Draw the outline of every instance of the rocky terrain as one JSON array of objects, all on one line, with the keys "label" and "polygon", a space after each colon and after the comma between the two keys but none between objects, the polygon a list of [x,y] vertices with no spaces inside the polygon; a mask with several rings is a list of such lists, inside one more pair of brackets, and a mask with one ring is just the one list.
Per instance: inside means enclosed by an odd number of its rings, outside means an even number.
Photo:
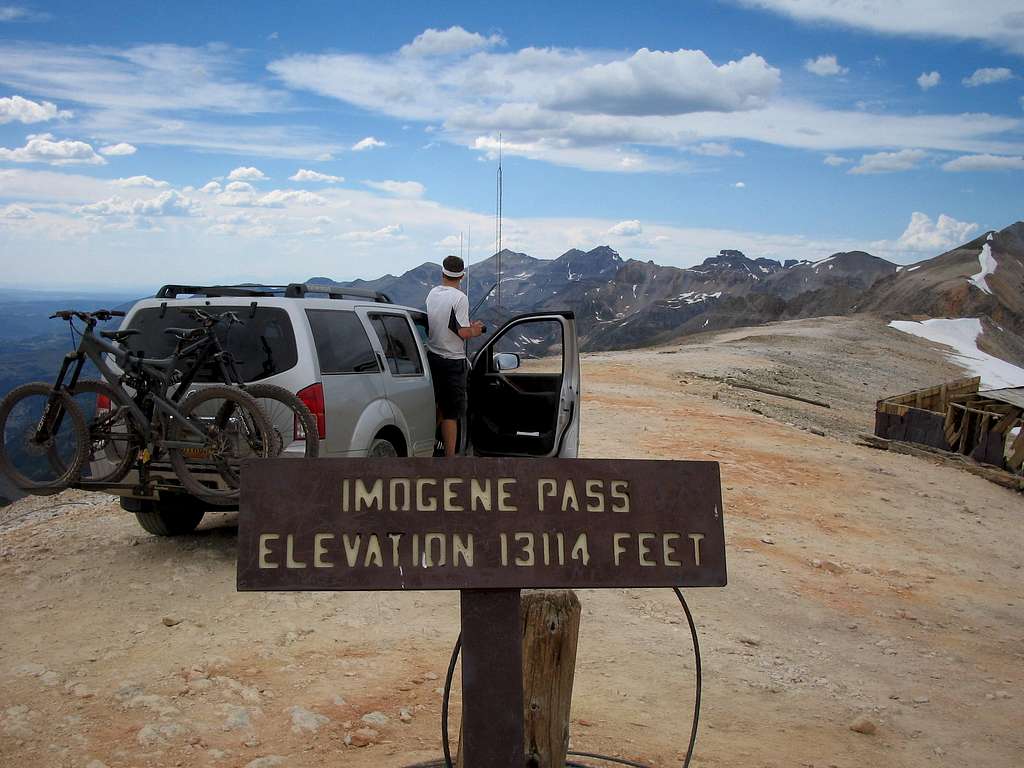
[{"label": "rocky terrain", "polygon": [[[1015,768],[1024,757],[1024,605],[1021,598],[1024,498],[968,473],[855,444],[855,434],[870,427],[875,398],[959,375],[942,350],[860,316],[792,321],[694,336],[664,347],[584,355],[582,451],[585,456],[716,460],[722,467],[730,582],[725,589],[687,591],[703,647],[704,701],[694,766],[950,768],[969,765]],[[194,535],[166,540],[148,535],[107,496],[68,491],[57,497],[24,499],[0,511],[0,692],[0,764],[69,768],[141,768],[149,766],[397,768],[439,756],[440,688],[458,625],[458,597],[452,593],[239,594],[234,589],[236,514],[211,513]],[[581,591],[583,613],[571,728],[573,747],[669,766],[680,762],[691,714],[694,668],[686,622],[669,590]],[[829,409],[733,387],[730,380],[766,385],[831,404]],[[451,731],[458,731],[458,687]]]}]

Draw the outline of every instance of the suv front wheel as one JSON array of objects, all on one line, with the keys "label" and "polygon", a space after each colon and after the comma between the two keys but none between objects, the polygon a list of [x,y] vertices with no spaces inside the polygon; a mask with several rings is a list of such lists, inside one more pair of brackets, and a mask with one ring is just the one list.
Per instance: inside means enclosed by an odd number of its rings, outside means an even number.
[{"label": "suv front wheel", "polygon": [[134,513],[140,526],[149,533],[159,536],[179,536],[193,532],[205,516],[205,508],[196,500],[190,497],[166,495],[158,500],[146,500],[122,498],[121,505],[124,510]]}]

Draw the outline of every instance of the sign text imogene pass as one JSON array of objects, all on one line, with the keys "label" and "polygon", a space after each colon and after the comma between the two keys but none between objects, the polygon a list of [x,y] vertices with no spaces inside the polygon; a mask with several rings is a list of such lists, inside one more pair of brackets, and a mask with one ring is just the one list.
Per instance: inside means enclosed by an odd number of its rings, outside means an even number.
[{"label": "sign text imogene pass", "polygon": [[725,586],[726,566],[719,468],[715,462],[578,459],[393,459],[274,459],[248,463],[243,470],[239,539],[238,588],[242,590],[357,590]]}]

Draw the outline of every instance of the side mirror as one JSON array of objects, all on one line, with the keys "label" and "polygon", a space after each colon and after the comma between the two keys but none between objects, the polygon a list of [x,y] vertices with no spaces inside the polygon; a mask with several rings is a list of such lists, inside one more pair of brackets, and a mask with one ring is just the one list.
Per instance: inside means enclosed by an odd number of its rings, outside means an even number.
[{"label": "side mirror", "polygon": [[494,362],[496,370],[501,371],[514,370],[520,367],[520,360],[519,355],[512,353],[499,353],[494,355]]}]

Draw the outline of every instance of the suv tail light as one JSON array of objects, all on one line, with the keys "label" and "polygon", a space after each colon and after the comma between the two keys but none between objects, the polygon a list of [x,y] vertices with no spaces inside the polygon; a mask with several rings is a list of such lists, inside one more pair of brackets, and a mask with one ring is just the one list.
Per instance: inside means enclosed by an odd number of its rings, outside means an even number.
[{"label": "suv tail light", "polygon": [[96,412],[96,416],[106,415],[111,409],[111,399],[105,395],[98,394],[96,398],[95,408]]},{"label": "suv tail light", "polygon": [[[316,420],[319,439],[326,439],[326,423],[325,402],[322,384],[317,383],[300,390],[297,394],[298,398],[306,405]],[[294,420],[294,439],[299,440],[305,439],[305,434],[301,423],[296,416]]]}]

